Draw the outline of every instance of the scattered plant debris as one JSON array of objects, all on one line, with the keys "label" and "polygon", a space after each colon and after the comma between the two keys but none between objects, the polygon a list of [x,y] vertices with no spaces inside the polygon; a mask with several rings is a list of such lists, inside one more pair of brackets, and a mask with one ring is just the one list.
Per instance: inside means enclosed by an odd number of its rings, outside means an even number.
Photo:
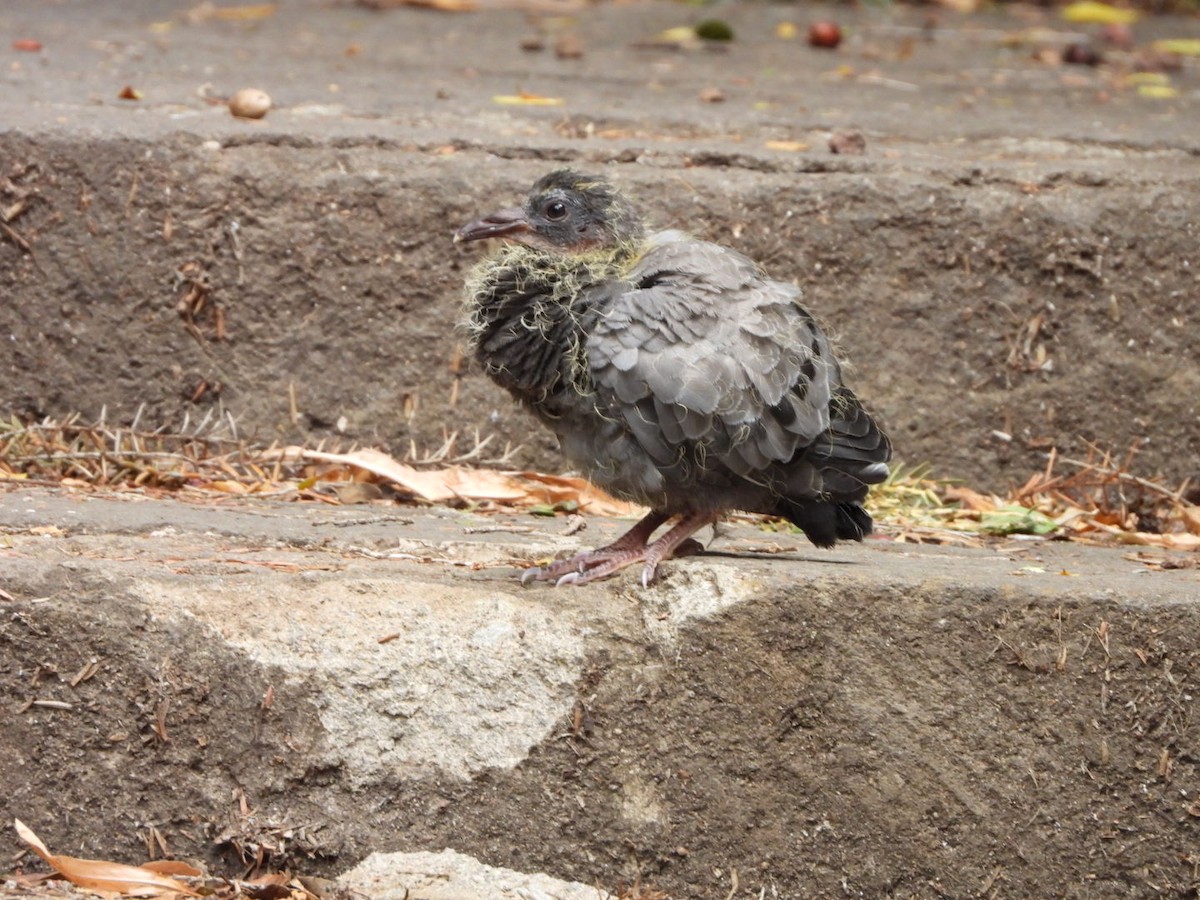
[{"label": "scattered plant debris", "polygon": [[[469,506],[479,512],[516,507],[537,515],[587,514],[611,516],[640,516],[641,508],[608,496],[582,478],[515,470],[506,465],[514,448],[489,456],[490,439],[477,439],[467,452],[455,454],[456,434],[449,435],[442,446],[424,455],[412,446],[404,462],[375,448],[257,446],[240,439],[233,420],[210,414],[194,425],[187,421],[178,429],[142,430],[136,417],[132,425],[82,424],[77,416],[60,422],[0,421],[0,481],[84,489],[105,488],[169,491],[196,496],[223,494],[318,501],[336,505],[395,501]],[[1082,461],[1049,454],[1046,467],[1003,496],[981,493],[953,481],[932,477],[927,467],[896,466],[889,480],[872,493],[868,503],[886,533],[901,541],[981,545],[987,536],[1022,534],[1097,543],[1141,545],[1183,551],[1200,550],[1200,509],[1186,483],[1176,488],[1133,474],[1134,452],[1119,460],[1095,449]]]},{"label": "scattered plant debris", "polygon": [[18,835],[48,866],[71,883],[89,890],[139,896],[201,896],[198,892],[180,880],[147,868],[103,861],[51,854],[37,835],[19,820],[14,820],[14,826]]}]

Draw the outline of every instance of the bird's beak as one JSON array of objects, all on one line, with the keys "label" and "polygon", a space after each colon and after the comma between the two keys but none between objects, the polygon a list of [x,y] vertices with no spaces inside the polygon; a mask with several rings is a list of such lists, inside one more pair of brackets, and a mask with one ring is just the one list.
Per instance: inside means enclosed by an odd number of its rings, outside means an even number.
[{"label": "bird's beak", "polygon": [[511,237],[531,230],[530,223],[522,209],[514,207],[502,210],[463,226],[454,236],[455,243],[501,237]]}]

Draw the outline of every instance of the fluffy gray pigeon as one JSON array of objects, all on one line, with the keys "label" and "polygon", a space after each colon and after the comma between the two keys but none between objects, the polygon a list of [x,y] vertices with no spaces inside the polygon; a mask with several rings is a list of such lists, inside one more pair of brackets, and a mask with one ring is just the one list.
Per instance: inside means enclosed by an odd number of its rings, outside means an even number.
[{"label": "fluffy gray pigeon", "polygon": [[[731,509],[786,517],[817,546],[830,547],[839,539],[860,540],[871,532],[872,520],[861,504],[869,487],[887,478],[890,443],[843,380],[829,340],[800,302],[797,286],[768,279],[755,263],[735,251],[670,230],[648,235],[635,208],[605,178],[561,169],[538,180],[522,207],[503,210],[462,227],[455,241],[505,238],[507,245],[477,266],[467,285],[468,319],[475,355],[488,374],[557,434],[565,457],[591,481],[615,496],[648,506],[652,511],[613,544],[527,571],[522,579],[577,584],[601,579],[630,564],[642,563],[642,585],[650,585],[662,560],[700,549],[690,536]],[[673,518],[676,523],[655,540],[653,532]]]}]

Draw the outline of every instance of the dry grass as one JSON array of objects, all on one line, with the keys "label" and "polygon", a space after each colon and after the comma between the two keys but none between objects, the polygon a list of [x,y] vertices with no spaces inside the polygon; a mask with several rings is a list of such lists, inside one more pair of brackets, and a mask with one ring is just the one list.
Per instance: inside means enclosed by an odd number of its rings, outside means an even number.
[{"label": "dry grass", "polygon": [[[872,492],[869,504],[882,529],[901,541],[978,544],[988,535],[1027,533],[1094,542],[1152,545],[1169,549],[1200,550],[1200,510],[1195,489],[1186,484],[1170,488],[1159,480],[1134,474],[1135,455],[1116,457],[1095,449],[1082,461],[1049,455],[1045,468],[1005,495],[985,494],[931,474],[929,467],[896,466],[888,481]],[[172,430],[140,428],[137,419],[129,426],[82,422],[78,416],[59,421],[0,422],[0,482],[152,490],[186,493],[201,491],[339,502],[329,483],[388,481],[344,461],[317,463],[312,458],[341,449],[318,447],[312,455],[243,441],[231,417],[212,415]],[[458,435],[450,434],[440,446],[425,452],[410,446],[407,464],[434,470],[471,464],[485,471],[506,467],[514,448],[490,454],[490,438],[475,437],[466,451],[457,451]],[[460,472],[456,484],[464,486],[461,500],[486,504],[495,500],[494,493],[473,497]],[[503,502],[526,506],[545,499],[506,497]]]},{"label": "dry grass", "polygon": [[891,477],[872,494],[869,506],[878,519],[901,540],[978,543],[981,535],[1036,534],[1093,542],[1152,545],[1170,549],[1200,550],[1200,506],[1195,505],[1196,493],[1187,482],[1172,489],[1158,480],[1132,474],[1135,456],[1131,453],[1119,460],[1095,448],[1082,461],[1049,454],[1045,469],[1030,476],[1025,483],[1002,496],[977,492],[954,481],[934,478],[926,467],[896,467]]},{"label": "dry grass", "polygon": [[[258,493],[293,490],[313,477],[312,467],[300,458],[292,460],[276,445],[265,446],[242,440],[232,417],[210,414],[195,422],[186,419],[179,428],[147,430],[139,427],[140,411],[130,426],[114,426],[103,420],[87,425],[76,415],[60,421],[23,422],[16,418],[0,422],[0,479],[20,480],[26,483],[100,487],[209,488],[228,490],[233,482],[246,488],[238,493]],[[490,453],[491,436],[481,439],[476,435],[467,450],[459,451],[460,438],[457,432],[448,434],[438,447],[423,450],[411,444],[406,461],[417,466],[477,464],[487,466],[505,466],[517,448],[506,446],[500,453]],[[332,442],[322,442],[312,449],[321,452],[341,452],[345,449]]]}]

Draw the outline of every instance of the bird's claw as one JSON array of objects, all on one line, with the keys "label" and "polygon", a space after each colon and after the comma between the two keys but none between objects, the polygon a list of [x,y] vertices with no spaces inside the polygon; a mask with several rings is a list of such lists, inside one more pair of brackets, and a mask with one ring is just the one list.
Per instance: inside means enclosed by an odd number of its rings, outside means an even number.
[{"label": "bird's claw", "polygon": [[585,583],[593,580],[594,569],[600,568],[606,560],[602,557],[598,559],[594,555],[588,554],[577,559],[573,558],[561,560],[542,566],[528,568],[520,576],[521,584],[527,586],[537,582],[553,582],[555,587]]},{"label": "bird's claw", "polygon": [[582,559],[577,562],[571,559],[551,563],[545,566],[532,567],[525,570],[520,577],[521,584],[527,586],[539,581],[553,581],[556,586],[577,583],[586,573],[588,568],[587,559]]},{"label": "bird's claw", "polygon": [[642,569],[641,580],[642,589],[648,589],[655,578],[656,571],[656,567],[652,565],[647,565]]}]

